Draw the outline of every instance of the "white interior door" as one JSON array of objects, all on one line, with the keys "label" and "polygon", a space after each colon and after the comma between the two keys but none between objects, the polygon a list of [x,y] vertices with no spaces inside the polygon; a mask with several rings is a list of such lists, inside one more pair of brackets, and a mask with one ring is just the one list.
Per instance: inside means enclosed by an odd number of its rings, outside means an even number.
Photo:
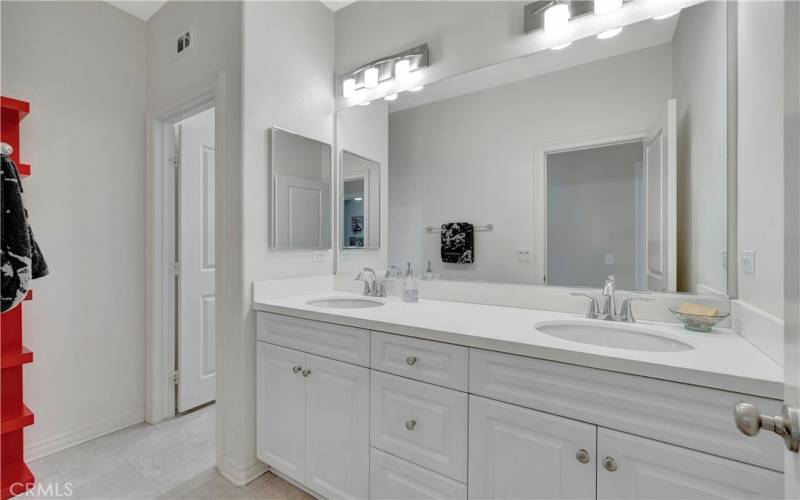
[{"label": "white interior door", "polygon": [[330,204],[330,184],[327,182],[283,175],[274,175],[274,181],[276,202],[282,215],[275,218],[276,232],[276,239],[275,246],[279,248],[329,248],[330,237],[329,224],[325,224],[326,211]]},{"label": "white interior door", "polygon": [[215,400],[215,214],[215,186],[214,109],[209,109],[180,123],[180,148],[178,230],[179,293],[178,336],[178,411],[182,412]]},{"label": "white interior door", "polygon": [[676,99],[670,99],[645,140],[644,162],[645,184],[645,268],[647,289],[657,291],[676,291],[677,232],[676,121]]}]

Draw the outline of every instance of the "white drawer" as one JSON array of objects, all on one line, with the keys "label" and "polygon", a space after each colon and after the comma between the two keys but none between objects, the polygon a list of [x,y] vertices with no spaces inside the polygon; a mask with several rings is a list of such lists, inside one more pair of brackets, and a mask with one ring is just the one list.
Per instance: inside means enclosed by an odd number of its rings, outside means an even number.
[{"label": "white drawer", "polygon": [[371,368],[467,392],[468,359],[468,348],[455,345],[378,332],[372,332],[371,357]]},{"label": "white drawer", "polygon": [[741,394],[590,368],[470,348],[469,388],[471,393],[532,408],[618,430],[780,471],[783,467],[782,441],[778,439],[755,439],[746,437],[737,430],[732,410],[738,402],[745,401],[757,404],[764,414],[779,414],[780,401]]},{"label": "white drawer", "polygon": [[370,462],[370,499],[375,500],[417,500],[440,499],[467,499],[467,490],[465,485],[424,468],[400,459],[371,447]]},{"label": "white drawer", "polygon": [[467,394],[371,370],[371,445],[396,456],[410,461],[466,484],[467,468],[467,413],[468,403]]},{"label": "white drawer", "polygon": [[309,320],[271,313],[259,312],[257,316],[257,336],[258,340],[362,366],[369,367],[370,343],[370,335],[368,330]]}]

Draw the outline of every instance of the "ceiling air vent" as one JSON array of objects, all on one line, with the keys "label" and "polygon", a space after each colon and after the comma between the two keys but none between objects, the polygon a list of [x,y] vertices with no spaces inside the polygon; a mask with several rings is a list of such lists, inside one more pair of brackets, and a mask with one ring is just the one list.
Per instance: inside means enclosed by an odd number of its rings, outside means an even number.
[{"label": "ceiling air vent", "polygon": [[179,33],[176,39],[176,55],[181,55],[192,47],[192,34],[190,30],[183,32]]}]

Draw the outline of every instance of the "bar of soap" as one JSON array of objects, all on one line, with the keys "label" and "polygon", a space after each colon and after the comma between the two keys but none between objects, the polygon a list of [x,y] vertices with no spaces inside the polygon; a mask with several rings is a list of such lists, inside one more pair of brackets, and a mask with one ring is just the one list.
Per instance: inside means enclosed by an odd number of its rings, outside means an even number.
[{"label": "bar of soap", "polygon": [[679,312],[683,314],[688,314],[700,316],[719,316],[719,310],[713,307],[690,303],[682,303],[678,309]]}]

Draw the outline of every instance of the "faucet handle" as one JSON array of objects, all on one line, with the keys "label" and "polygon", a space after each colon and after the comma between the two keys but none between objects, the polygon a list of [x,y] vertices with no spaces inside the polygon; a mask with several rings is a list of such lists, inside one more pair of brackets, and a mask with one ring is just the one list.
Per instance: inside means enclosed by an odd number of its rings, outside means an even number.
[{"label": "faucet handle", "polygon": [[634,323],[636,322],[633,312],[632,305],[633,302],[655,302],[655,299],[651,298],[639,297],[629,297],[624,300],[621,306],[620,313],[620,318],[624,321]]},{"label": "faucet handle", "polygon": [[591,294],[579,292],[571,292],[571,296],[584,297],[590,299],[589,305],[586,314],[586,318],[594,319],[598,318],[599,314],[599,306],[597,298]]}]

